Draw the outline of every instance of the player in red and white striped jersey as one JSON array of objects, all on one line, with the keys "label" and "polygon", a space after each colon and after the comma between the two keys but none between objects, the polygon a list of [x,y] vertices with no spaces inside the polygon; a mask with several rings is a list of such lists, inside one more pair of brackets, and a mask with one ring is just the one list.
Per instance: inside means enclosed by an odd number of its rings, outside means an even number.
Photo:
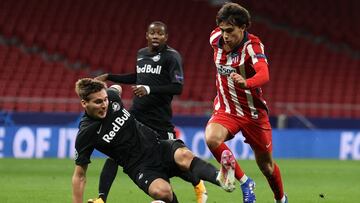
[{"label": "player in red and white striped jersey", "polygon": [[[279,168],[275,163],[272,157],[272,134],[268,116],[268,110],[262,93],[261,86],[269,81],[269,75],[267,59],[264,53],[264,47],[259,38],[256,36],[247,32],[250,25],[250,15],[246,9],[235,3],[226,3],[219,11],[216,18],[217,28],[213,30],[210,36],[210,43],[214,51],[214,60],[217,70],[216,79],[217,95],[214,101],[214,112],[208,123],[205,133],[207,144],[216,159],[222,164],[221,158],[224,151],[231,151],[224,142],[225,141],[233,138],[240,130],[245,138],[245,142],[249,144],[254,151],[256,160],[260,169],[267,179],[274,194],[276,202],[287,202],[287,198],[283,191],[283,186]],[[255,195],[253,191],[255,185],[254,181],[247,177],[241,169],[237,162],[234,169],[235,173],[235,178],[240,181],[244,202],[255,202]]]}]

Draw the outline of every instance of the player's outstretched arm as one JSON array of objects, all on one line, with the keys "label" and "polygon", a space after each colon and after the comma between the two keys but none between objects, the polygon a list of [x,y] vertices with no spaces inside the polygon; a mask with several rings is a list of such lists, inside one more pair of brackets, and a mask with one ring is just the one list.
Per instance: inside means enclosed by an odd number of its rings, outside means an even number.
[{"label": "player's outstretched arm", "polygon": [[99,80],[105,82],[107,80],[108,76],[107,72],[106,74],[105,74],[100,75],[94,78],[97,80]]},{"label": "player's outstretched arm", "polygon": [[82,203],[83,201],[83,197],[86,181],[86,175],[87,165],[82,166],[76,165],[72,179],[72,188],[73,196],[72,194],[73,203]]}]

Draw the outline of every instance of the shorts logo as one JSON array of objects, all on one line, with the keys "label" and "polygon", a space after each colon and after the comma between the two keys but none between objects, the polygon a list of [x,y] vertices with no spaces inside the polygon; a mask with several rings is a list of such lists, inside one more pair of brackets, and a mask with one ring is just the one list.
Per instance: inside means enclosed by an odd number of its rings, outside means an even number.
[{"label": "shorts logo", "polygon": [[139,180],[143,178],[143,173],[140,173],[138,178]]}]

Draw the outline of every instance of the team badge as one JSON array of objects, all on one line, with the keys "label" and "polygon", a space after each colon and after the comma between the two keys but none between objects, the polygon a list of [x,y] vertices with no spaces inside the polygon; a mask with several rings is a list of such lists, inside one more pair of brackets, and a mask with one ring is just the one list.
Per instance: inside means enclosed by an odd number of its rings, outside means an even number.
[{"label": "team badge", "polygon": [[113,102],[112,104],[112,108],[114,112],[115,112],[120,110],[120,104],[116,102]]},{"label": "team badge", "polygon": [[153,61],[155,62],[159,61],[161,57],[160,58],[160,54],[157,55],[153,57],[152,58]]},{"label": "team badge", "polygon": [[75,150],[74,159],[77,160],[79,156],[79,155],[76,149]]}]

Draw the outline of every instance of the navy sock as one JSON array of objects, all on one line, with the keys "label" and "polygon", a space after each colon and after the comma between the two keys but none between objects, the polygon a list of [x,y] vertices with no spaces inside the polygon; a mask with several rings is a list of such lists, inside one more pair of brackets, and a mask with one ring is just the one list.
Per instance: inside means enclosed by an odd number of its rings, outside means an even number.
[{"label": "navy sock", "polygon": [[117,163],[112,159],[110,159],[108,158],[105,162],[105,163],[101,172],[100,178],[99,181],[99,197],[101,197],[104,201],[105,202],[109,193],[111,186],[115,178],[117,173],[118,167]]},{"label": "navy sock", "polygon": [[211,164],[197,157],[194,157],[190,165],[190,171],[196,176],[201,179],[212,183],[219,186],[219,183],[216,181],[217,173],[218,170]]}]

